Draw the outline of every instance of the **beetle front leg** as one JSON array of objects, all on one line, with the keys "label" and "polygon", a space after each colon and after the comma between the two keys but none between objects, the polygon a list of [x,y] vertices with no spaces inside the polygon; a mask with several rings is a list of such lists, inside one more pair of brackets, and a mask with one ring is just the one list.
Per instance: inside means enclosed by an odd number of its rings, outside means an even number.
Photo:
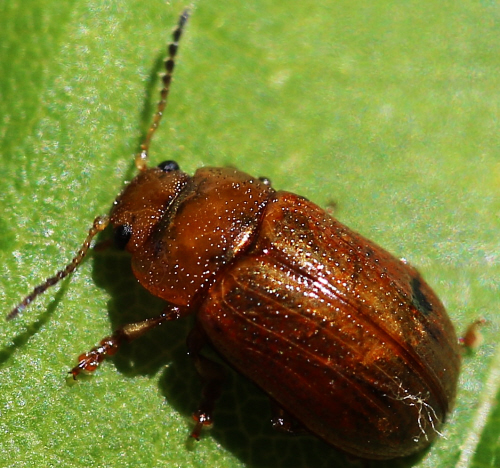
[{"label": "beetle front leg", "polygon": [[203,427],[212,425],[212,417],[216,401],[220,396],[225,376],[224,368],[219,364],[209,359],[201,354],[201,349],[208,343],[208,339],[205,333],[198,323],[197,323],[190,333],[187,339],[188,353],[193,358],[195,366],[203,382],[202,397],[197,411],[192,415],[196,423],[191,435],[194,439],[199,440],[201,431]]},{"label": "beetle front leg", "polygon": [[162,314],[157,317],[147,319],[143,321],[127,324],[119,328],[111,335],[106,337],[100,341],[98,346],[96,346],[86,353],[82,354],[78,357],[78,364],[68,372],[76,380],[77,376],[83,371],[92,372],[97,368],[106,357],[114,355],[122,344],[130,342],[138,338],[150,330],[158,326],[167,321],[174,320],[180,316],[178,307],[168,306]]}]

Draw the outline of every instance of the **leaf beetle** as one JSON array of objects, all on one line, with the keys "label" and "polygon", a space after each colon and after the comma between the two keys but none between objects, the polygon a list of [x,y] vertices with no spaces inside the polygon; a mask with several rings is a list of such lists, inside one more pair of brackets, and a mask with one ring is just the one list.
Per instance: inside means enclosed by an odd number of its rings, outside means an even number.
[{"label": "leaf beetle", "polygon": [[345,452],[367,459],[388,459],[409,455],[424,449],[436,438],[454,403],[460,364],[459,344],[454,329],[441,301],[413,267],[345,226],[307,199],[289,192],[274,190],[267,179],[256,178],[232,168],[203,167],[192,176],[182,172],[176,162],[166,161],[153,168],[147,166],[149,146],[166,106],[179,41],[188,17],[187,10],[181,16],[168,49],[160,103],[135,163],[140,172],[125,188],[114,203],[109,215],[96,218],[79,252],[67,266],[33,290],[8,316],[10,320],[24,310],[35,298],[75,270],[86,256],[93,238],[110,224],[113,228],[116,247],[129,251],[135,277],[149,292],[167,302],[161,315],[119,328],[90,351],[79,356],[77,365],[69,372],[76,378],[82,371],[94,371],[106,356],[115,354],[123,342],[129,342],[165,322],[196,314],[196,324],[188,339],[188,349],[205,384],[192,435],[197,439],[203,426],[211,424],[214,405],[221,392],[223,373],[221,366],[200,354],[204,345],[210,344],[231,366],[261,387],[279,407],[280,415],[275,424],[285,430],[297,424]]}]

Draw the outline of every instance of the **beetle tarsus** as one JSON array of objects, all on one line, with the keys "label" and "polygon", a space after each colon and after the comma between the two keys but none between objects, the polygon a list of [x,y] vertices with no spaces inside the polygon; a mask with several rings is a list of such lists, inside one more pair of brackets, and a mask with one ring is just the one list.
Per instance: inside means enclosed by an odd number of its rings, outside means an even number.
[{"label": "beetle tarsus", "polygon": [[483,338],[480,329],[486,324],[486,320],[484,318],[480,318],[471,323],[466,330],[463,336],[459,339],[459,343],[466,352],[470,352],[476,350],[480,346],[483,341]]},{"label": "beetle tarsus", "polygon": [[112,335],[105,338],[100,341],[98,346],[96,346],[86,353],[82,354],[78,357],[78,364],[69,371],[75,380],[82,371],[91,372],[95,371],[106,357],[114,355],[118,350],[120,345],[123,340],[124,336],[120,329]]},{"label": "beetle tarsus", "polygon": [[194,428],[190,435],[193,438],[198,441],[200,440],[201,431],[205,427],[210,427],[213,425],[212,418],[209,414],[202,411],[198,411],[198,412],[193,414],[193,418],[196,423]]},{"label": "beetle tarsus", "polygon": [[203,427],[208,427],[212,426],[212,416],[216,402],[220,396],[225,378],[225,372],[223,367],[219,364],[209,359],[201,354],[202,348],[208,343],[208,339],[202,328],[197,324],[191,331],[188,337],[187,342],[189,353],[193,360],[199,375],[203,382],[202,397],[197,412],[193,414],[193,419],[197,422],[191,434],[194,439],[199,440],[200,434]]},{"label": "beetle tarsus", "polygon": [[150,330],[160,325],[165,321],[174,320],[179,317],[178,308],[173,306],[169,306],[164,313],[156,317],[150,318],[143,321],[127,324],[117,329],[113,334],[102,339],[99,344],[86,353],[82,354],[78,357],[78,364],[69,371],[75,380],[82,371],[91,372],[95,371],[106,357],[116,354],[121,344],[135,340]]}]

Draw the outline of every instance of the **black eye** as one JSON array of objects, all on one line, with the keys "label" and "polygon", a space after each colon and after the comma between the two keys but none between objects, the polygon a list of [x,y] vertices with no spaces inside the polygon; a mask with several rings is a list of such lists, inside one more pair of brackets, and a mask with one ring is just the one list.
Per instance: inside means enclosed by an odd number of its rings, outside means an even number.
[{"label": "black eye", "polygon": [[270,185],[272,184],[270,179],[266,177],[259,177],[258,179],[266,185],[268,186],[272,186]]},{"label": "black eye", "polygon": [[126,246],[132,235],[132,227],[127,224],[118,226],[115,230],[114,239],[116,247],[122,250],[124,250]]},{"label": "black eye", "polygon": [[174,161],[170,160],[168,160],[159,164],[158,167],[164,171],[165,172],[169,172],[173,171],[178,170],[180,169],[178,164]]}]

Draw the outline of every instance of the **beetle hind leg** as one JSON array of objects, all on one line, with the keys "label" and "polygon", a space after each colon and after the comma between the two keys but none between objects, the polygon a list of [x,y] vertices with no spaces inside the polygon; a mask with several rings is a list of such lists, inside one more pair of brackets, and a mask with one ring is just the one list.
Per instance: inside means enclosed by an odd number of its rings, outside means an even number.
[{"label": "beetle hind leg", "polygon": [[223,366],[202,355],[201,350],[208,343],[208,339],[205,333],[198,323],[197,323],[187,338],[187,343],[189,354],[194,361],[195,366],[203,384],[202,397],[197,411],[192,415],[196,423],[191,435],[194,439],[199,440],[202,428],[206,426],[212,426],[212,419],[216,401],[220,397],[222,390],[222,386],[225,379],[225,372]]}]

